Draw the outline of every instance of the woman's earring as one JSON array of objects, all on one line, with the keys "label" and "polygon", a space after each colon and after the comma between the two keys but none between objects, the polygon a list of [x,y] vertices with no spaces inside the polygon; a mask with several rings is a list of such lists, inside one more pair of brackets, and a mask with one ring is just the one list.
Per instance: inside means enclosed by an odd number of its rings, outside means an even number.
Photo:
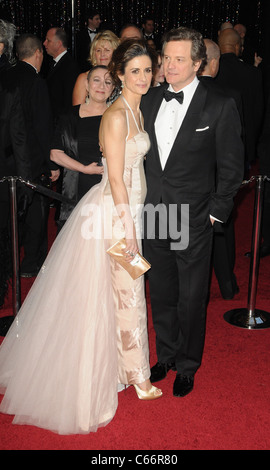
[{"label": "woman's earring", "polygon": [[85,100],[86,105],[87,103],[88,105],[90,100],[89,99],[89,94],[88,92]]}]

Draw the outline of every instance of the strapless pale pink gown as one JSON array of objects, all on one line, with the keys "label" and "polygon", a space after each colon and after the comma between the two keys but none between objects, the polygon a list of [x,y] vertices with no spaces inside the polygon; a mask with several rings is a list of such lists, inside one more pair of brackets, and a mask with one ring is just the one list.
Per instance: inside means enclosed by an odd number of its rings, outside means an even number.
[{"label": "strapless pale pink gown", "polygon": [[[107,174],[106,162],[104,158],[104,175],[100,184],[93,187],[79,202],[56,239],[30,291],[1,346],[0,353],[0,380],[1,392],[5,394],[0,407],[1,412],[15,415],[13,422],[17,424],[30,424],[62,434],[88,433],[108,424],[115,415],[118,404],[118,383],[129,384],[142,382],[150,377],[146,308],[143,276],[134,282],[127,272],[113,261],[106,252],[117,237],[104,238],[105,232],[117,223],[117,215],[112,215],[114,206]],[[146,192],[143,159],[149,148],[149,139],[147,133],[138,131],[137,135],[126,143],[124,179],[128,192],[139,243],[141,236],[141,220],[138,206],[143,204]],[[93,219],[91,210],[98,206],[101,215]],[[91,236],[94,229],[95,237]]]}]

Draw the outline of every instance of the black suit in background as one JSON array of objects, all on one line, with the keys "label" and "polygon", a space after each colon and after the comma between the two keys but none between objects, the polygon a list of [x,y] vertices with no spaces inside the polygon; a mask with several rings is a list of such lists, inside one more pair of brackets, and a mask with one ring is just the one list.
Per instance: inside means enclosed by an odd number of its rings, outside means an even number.
[{"label": "black suit in background", "polygon": [[[189,376],[194,375],[201,363],[205,332],[206,306],[209,288],[209,271],[212,247],[212,227],[209,215],[226,222],[233,208],[233,198],[241,184],[243,172],[243,147],[241,137],[241,126],[239,116],[234,101],[206,87],[200,82],[192,99],[183,122],[179,130],[164,169],[161,168],[154,125],[158,111],[163,99],[163,87],[152,88],[142,99],[142,109],[146,130],[150,136],[151,148],[146,158],[147,194],[145,204],[156,206],[162,202],[169,211],[169,206],[176,203],[178,211],[178,227],[181,227],[181,204],[189,204],[189,243],[186,249],[172,250],[170,232],[165,239],[159,239],[156,229],[154,239],[144,238],[144,252],[152,267],[149,273],[150,294],[154,327],[156,334],[156,344],[158,361],[162,363],[176,363],[177,373]],[[163,227],[168,223],[163,221]]]},{"label": "black suit in background", "polygon": [[[223,224],[219,224],[219,230],[214,230],[213,245],[213,267],[219,286],[222,297],[226,299],[231,299],[238,291],[237,281],[234,273],[235,259],[235,242],[234,219],[234,209],[227,222]],[[200,76],[199,79],[206,87],[211,87],[228,97],[234,98],[240,117],[242,125],[243,123],[242,99],[240,94],[237,90],[227,88],[223,89],[211,76]]]},{"label": "black suit in background", "polygon": [[46,78],[55,123],[60,115],[70,111],[72,104],[72,95],[74,86],[79,73],[79,68],[76,62],[67,51],[55,65],[51,64],[48,74]]},{"label": "black suit in background", "polygon": [[251,162],[255,160],[257,155],[257,147],[258,139],[260,134],[263,114],[263,91],[261,71],[257,68],[240,60],[234,53],[225,53],[221,55],[219,65],[219,72],[214,80],[224,89],[228,88],[237,90],[242,96],[243,115],[244,131],[245,153],[245,158],[247,162]]},{"label": "black suit in background", "polygon": [[[263,128],[258,147],[258,151],[260,174],[266,176],[270,179],[270,93],[269,93],[267,102]],[[270,182],[266,179],[265,184],[264,197],[263,202],[262,225],[263,250],[269,255],[270,253]],[[261,249],[261,255],[262,253],[262,247]]]},{"label": "black suit in background", "polygon": [[[9,92],[3,90],[0,82],[0,180],[5,176],[21,176],[27,180],[32,178],[31,167],[27,150],[27,138],[20,94],[18,88]],[[11,275],[11,254],[10,221],[9,219],[10,211],[9,187],[7,181],[0,184],[0,281],[0,308],[3,304],[8,290],[8,280]],[[18,206],[22,197],[29,197],[29,191],[22,185],[17,185]]]},{"label": "black suit in background", "polygon": [[84,29],[78,32],[76,39],[76,59],[78,63],[80,70],[80,72],[85,72],[89,70],[90,68],[90,64],[89,60],[90,50],[92,42],[89,33],[88,28],[84,28]]},{"label": "black suit in background", "polygon": [[[41,78],[34,68],[29,64],[23,61],[19,61],[17,65],[8,70],[3,78],[3,82],[6,89],[12,91],[18,88],[20,93],[26,128],[27,138],[27,150],[31,165],[31,178],[33,182],[40,183],[42,175],[49,177],[50,173],[51,164],[49,156],[50,148],[50,143],[52,136],[52,114],[47,86],[45,80]],[[37,273],[43,262],[47,254],[47,226],[49,210],[49,202],[48,198],[43,196],[40,193],[34,192],[31,204],[28,207],[23,223],[20,224],[20,240],[24,250],[24,257],[21,264],[21,273]]]},{"label": "black suit in background", "polygon": [[[53,112],[54,126],[56,125],[60,116],[68,113],[72,108],[72,94],[75,83],[80,71],[77,62],[72,57],[69,52],[66,52],[54,66],[52,62],[46,79],[48,87]],[[57,192],[62,193],[63,172],[61,168],[61,172],[56,184]],[[59,202],[54,202],[54,206],[56,207],[55,220],[59,220],[60,210],[61,206]]]}]

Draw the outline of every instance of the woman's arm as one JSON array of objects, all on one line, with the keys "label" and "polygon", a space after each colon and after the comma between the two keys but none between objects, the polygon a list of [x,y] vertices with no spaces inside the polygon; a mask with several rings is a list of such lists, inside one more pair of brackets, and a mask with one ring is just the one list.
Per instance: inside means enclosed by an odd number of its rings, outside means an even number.
[{"label": "woman's arm", "polygon": [[64,151],[57,149],[52,149],[50,153],[50,159],[54,162],[63,167],[66,168],[86,174],[102,174],[104,170],[102,166],[98,166],[96,161],[88,165],[84,165],[78,161],[68,156]]},{"label": "woman's arm", "polygon": [[77,105],[85,103],[86,98],[87,94],[86,86],[87,74],[85,73],[81,73],[78,77],[75,83],[74,90],[73,88],[72,103],[73,105]]},{"label": "woman's arm", "polygon": [[[125,183],[123,178],[125,162],[125,140],[128,131],[126,121],[125,112],[119,109],[113,112],[109,109],[103,116],[100,131],[100,141],[103,152],[103,154],[106,158],[108,170],[108,178],[110,183],[112,195],[116,209],[125,229],[125,236],[127,244],[127,250],[135,254],[138,252],[138,248],[135,228],[130,209],[128,195]],[[128,261],[132,261],[133,257],[128,257]]]}]

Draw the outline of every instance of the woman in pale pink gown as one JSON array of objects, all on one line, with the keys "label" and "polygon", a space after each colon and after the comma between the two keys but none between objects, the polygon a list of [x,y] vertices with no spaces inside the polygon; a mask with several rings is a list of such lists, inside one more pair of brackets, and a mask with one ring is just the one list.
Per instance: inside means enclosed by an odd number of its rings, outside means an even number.
[{"label": "woman in pale pink gown", "polygon": [[123,81],[123,93],[103,115],[100,131],[100,141],[103,151],[104,174],[101,183],[93,187],[79,202],[56,239],[37,278],[1,346],[0,355],[0,385],[5,394],[0,407],[1,412],[15,415],[13,422],[17,424],[31,424],[63,434],[88,433],[108,424],[116,413],[118,402],[118,384],[133,384],[139,398],[146,400],[160,398],[163,393],[149,382],[150,376],[146,308],[143,276],[134,281],[124,269],[109,257],[106,251],[118,238],[125,236],[127,240],[127,261],[132,261],[133,257],[141,247],[141,225],[140,210],[144,200],[146,188],[143,167],[143,159],[150,145],[148,135],[144,132],[142,118],[139,108],[141,96],[146,93],[151,83],[152,73],[150,54],[142,42],[126,41],[115,52],[111,71]]}]

